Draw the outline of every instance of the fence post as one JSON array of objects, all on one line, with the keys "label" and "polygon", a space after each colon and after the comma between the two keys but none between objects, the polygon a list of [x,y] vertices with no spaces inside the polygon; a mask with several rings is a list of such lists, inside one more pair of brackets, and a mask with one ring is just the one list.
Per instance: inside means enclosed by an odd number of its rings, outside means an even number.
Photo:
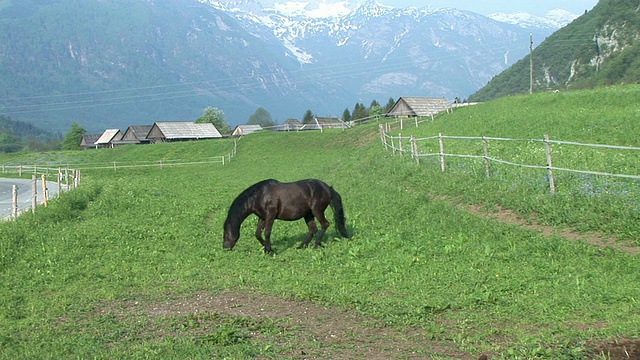
[{"label": "fence post", "polygon": [[439,138],[440,156],[441,164],[441,168],[442,172],[445,172],[446,171],[445,152],[443,138],[442,133],[439,133],[438,138]]},{"label": "fence post", "polygon": [[385,132],[383,126],[384,126],[383,124],[379,124],[379,132],[382,145],[383,145],[385,150],[387,150],[387,145],[385,139]]},{"label": "fence post", "polygon": [[546,149],[547,165],[549,180],[550,190],[552,194],[555,194],[555,183],[553,173],[553,169],[551,153],[551,148],[549,140],[549,135],[545,133],[544,137],[545,147]]},{"label": "fence post", "polygon": [[43,203],[46,208],[48,204],[48,190],[46,180],[46,176],[47,175],[43,174],[41,176],[43,195]]},{"label": "fence post", "polygon": [[18,215],[18,189],[16,184],[12,185],[12,203],[11,218],[16,219]]},{"label": "fence post", "polygon": [[77,169],[73,171],[73,187],[76,188],[78,187],[80,180],[80,170]]},{"label": "fence post", "polygon": [[18,168],[18,176],[21,177],[22,177],[22,165],[19,165]]},{"label": "fence post", "polygon": [[391,144],[392,153],[395,155],[396,149],[394,142],[394,137],[392,136],[389,137]]},{"label": "fence post", "polygon": [[35,212],[37,204],[37,178],[35,174],[33,175],[32,176],[32,212],[36,213]]},{"label": "fence post", "polygon": [[489,153],[488,142],[485,136],[482,136],[484,152],[485,165],[486,175],[488,177],[492,176],[491,175],[490,166]]},{"label": "fence post", "polygon": [[62,170],[59,166],[58,171],[57,181],[58,189],[58,197],[62,192]]},{"label": "fence post", "polygon": [[414,135],[411,135],[411,144],[412,158],[413,156],[416,161],[416,165],[417,163],[419,166],[419,156],[417,143],[416,139]]},{"label": "fence post", "polygon": [[404,129],[403,124],[403,118],[400,118],[400,129],[402,130]]},{"label": "fence post", "polygon": [[402,135],[400,132],[398,135],[399,151],[401,156],[403,156],[403,150]]},{"label": "fence post", "polygon": [[415,126],[417,129],[418,125],[418,117],[416,116],[414,118],[415,122]]}]

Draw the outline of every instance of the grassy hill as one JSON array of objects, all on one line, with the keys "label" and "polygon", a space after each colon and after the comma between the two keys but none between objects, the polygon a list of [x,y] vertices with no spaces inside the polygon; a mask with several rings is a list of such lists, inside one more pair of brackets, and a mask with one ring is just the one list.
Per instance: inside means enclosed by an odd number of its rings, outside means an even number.
[{"label": "grassy hill", "polygon": [[[53,166],[67,163],[84,169],[81,187],[51,202],[48,207],[0,225],[0,358],[86,357],[105,358],[179,357],[196,358],[363,358],[373,354],[392,357],[475,358],[482,353],[505,358],[603,358],[610,344],[636,344],[640,323],[637,255],[612,247],[600,247],[477,216],[457,204],[507,208],[560,228],[567,226],[619,236],[619,242],[638,240],[638,181],[612,181],[586,176],[563,177],[555,197],[539,184],[540,172],[495,168],[495,176],[487,179],[482,168],[459,160],[445,174],[426,160],[421,165],[382,149],[376,123],[342,131],[252,134],[237,141],[237,155],[226,165],[210,163],[194,165],[113,169],[95,169],[99,164],[195,160],[227,154],[233,146],[232,139],[103,149],[94,151],[27,154],[0,157],[1,164],[34,163]],[[629,100],[637,98],[639,87],[623,87],[505,99],[455,111],[417,128],[401,130],[419,136],[446,134],[538,138],[546,132],[556,139],[637,146],[637,138],[630,133],[638,113]],[[276,222],[272,236],[277,256],[266,256],[253,236],[256,218],[246,220],[237,246],[230,253],[222,249],[222,227],[230,201],[244,188],[267,177],[287,181],[312,177],[324,179],[342,195],[352,239],[338,239],[332,226],[321,249],[296,250],[307,229],[302,222]],[[565,155],[571,166],[599,166],[598,157]],[[593,194],[576,192],[574,185],[592,181],[599,186]],[[624,155],[623,161],[637,174],[639,155]],[[504,147],[505,156],[524,150]]]},{"label": "grassy hill", "polygon": [[[543,41],[534,50],[532,55],[534,80],[533,89],[536,92],[554,89],[579,89],[605,85],[636,84],[640,82],[640,16],[637,0],[600,0],[594,8],[545,39],[533,39],[537,42]],[[530,75],[531,59],[527,56],[494,78],[484,87],[471,96],[469,101],[486,101],[504,96],[528,93],[530,88]]]}]

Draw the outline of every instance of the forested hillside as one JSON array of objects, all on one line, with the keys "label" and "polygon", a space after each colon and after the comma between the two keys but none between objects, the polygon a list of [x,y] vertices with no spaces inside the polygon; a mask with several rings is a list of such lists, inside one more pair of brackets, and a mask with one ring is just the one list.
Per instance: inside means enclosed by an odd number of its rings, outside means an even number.
[{"label": "forested hillside", "polygon": [[51,150],[56,148],[61,135],[43,130],[29,123],[19,121],[15,121],[6,116],[0,115],[0,153],[8,153],[15,152],[27,149],[32,150]]},{"label": "forested hillside", "polygon": [[[64,131],[73,122],[81,123],[90,131],[98,132],[111,127],[123,127],[136,124],[150,124],[156,121],[187,121],[196,119],[206,106],[220,106],[224,103],[226,109],[245,103],[247,94],[258,88],[258,79],[265,73],[271,76],[293,69],[294,61],[283,57],[274,57],[273,52],[283,53],[285,49],[249,34],[224,13],[204,4],[179,0],[155,2],[119,0],[106,2],[77,0],[51,1],[0,1],[0,98],[8,104],[2,113],[15,119],[28,120],[40,126]],[[223,95],[230,92],[234,96],[223,100]],[[265,65],[255,70],[254,64]],[[272,100],[265,94],[264,101]]]},{"label": "forested hillside", "polygon": [[[533,91],[559,90],[585,88],[606,85],[640,83],[640,6],[637,0],[602,0],[589,12],[580,17],[564,28],[557,31],[542,42],[532,53],[533,67]],[[470,97],[471,101],[484,101],[510,95],[528,93],[530,88],[531,57],[526,57],[495,77],[484,87]]]}]

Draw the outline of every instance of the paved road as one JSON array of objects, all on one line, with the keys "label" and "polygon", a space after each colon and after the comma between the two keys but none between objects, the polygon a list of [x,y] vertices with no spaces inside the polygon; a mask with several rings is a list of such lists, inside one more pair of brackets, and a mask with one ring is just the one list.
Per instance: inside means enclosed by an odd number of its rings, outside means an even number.
[{"label": "paved road", "polygon": [[[8,218],[11,216],[12,201],[12,186],[17,184],[18,198],[18,206],[19,212],[31,209],[33,194],[33,183],[31,179],[0,178],[0,220]],[[47,184],[49,196],[47,197],[50,199],[58,194],[58,184],[55,182],[49,182],[48,180]],[[44,201],[42,183],[39,179],[37,182],[37,198],[39,205]]]}]

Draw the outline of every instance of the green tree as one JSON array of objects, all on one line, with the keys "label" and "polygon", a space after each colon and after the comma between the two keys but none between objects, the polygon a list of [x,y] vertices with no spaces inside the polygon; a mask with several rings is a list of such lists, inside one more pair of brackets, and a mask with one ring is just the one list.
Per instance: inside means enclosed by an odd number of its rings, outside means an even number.
[{"label": "green tree", "polygon": [[352,120],[351,114],[348,108],[345,108],[345,109],[342,116],[342,120],[343,122],[347,122]]},{"label": "green tree", "polygon": [[385,114],[389,112],[393,107],[395,104],[395,99],[394,101],[393,97],[390,97],[387,103],[384,108],[384,112]]},{"label": "green tree", "polygon": [[259,107],[254,114],[250,116],[247,122],[248,125],[259,125],[263,127],[270,127],[275,125],[272,119],[271,115],[265,108]]},{"label": "green tree", "polygon": [[194,122],[199,123],[212,123],[221,134],[231,134],[231,129],[230,125],[226,122],[224,112],[216,107],[208,107],[203,110],[203,115]]},{"label": "green tree", "polygon": [[17,152],[23,149],[23,145],[18,137],[6,132],[0,132],[0,153],[10,153]]},{"label": "green tree", "polygon": [[80,125],[74,122],[72,123],[69,131],[66,135],[61,144],[61,150],[80,150],[82,146],[80,146],[82,139],[83,135],[86,134],[86,130]]},{"label": "green tree", "polygon": [[365,107],[362,103],[356,103],[356,104],[352,113],[352,120],[356,121],[359,120],[364,119],[368,117],[368,113],[366,108]]},{"label": "green tree", "polygon": [[383,108],[379,105],[375,105],[371,107],[369,111],[369,117],[374,117],[377,121],[384,113]]},{"label": "green tree", "polygon": [[304,114],[302,123],[305,124],[312,123],[315,117],[311,110],[307,110]]}]

